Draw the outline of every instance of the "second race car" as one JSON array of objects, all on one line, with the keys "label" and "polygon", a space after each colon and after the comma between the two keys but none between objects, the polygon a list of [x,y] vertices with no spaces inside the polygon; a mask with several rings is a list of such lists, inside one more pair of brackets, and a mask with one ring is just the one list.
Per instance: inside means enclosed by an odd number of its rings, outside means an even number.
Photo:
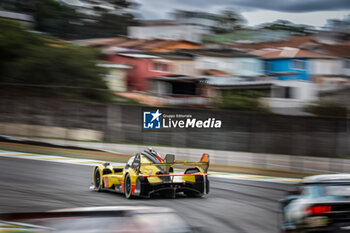
[{"label": "second race car", "polygon": [[318,175],[307,177],[305,178],[303,183],[299,186],[299,193],[296,195],[292,195],[280,200],[280,232],[326,232],[331,233],[350,232],[350,174],[330,174],[328,175]]}]

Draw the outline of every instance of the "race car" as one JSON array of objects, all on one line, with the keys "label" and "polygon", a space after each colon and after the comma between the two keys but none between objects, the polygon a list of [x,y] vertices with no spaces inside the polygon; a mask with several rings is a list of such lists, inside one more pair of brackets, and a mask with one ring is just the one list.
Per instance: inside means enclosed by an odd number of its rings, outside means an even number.
[{"label": "race car", "polygon": [[326,232],[333,233],[350,232],[350,174],[332,174],[328,175],[319,175],[306,177],[300,187],[298,195],[292,195],[280,200],[280,212],[279,223],[281,232]]},{"label": "race car", "polygon": [[[165,195],[175,198],[177,193],[182,193],[191,197],[200,197],[209,193],[209,182],[207,174],[209,166],[209,155],[204,153],[199,161],[192,162],[182,161],[175,161],[175,156],[171,154],[167,154],[164,159],[153,149],[151,148],[137,154],[129,159],[125,166],[114,166],[109,163],[103,163],[95,167],[93,171],[93,184],[92,188],[96,191],[110,190],[123,193],[127,199],[137,196],[149,198],[153,195]],[[179,167],[188,169],[182,170],[174,170]]]}]

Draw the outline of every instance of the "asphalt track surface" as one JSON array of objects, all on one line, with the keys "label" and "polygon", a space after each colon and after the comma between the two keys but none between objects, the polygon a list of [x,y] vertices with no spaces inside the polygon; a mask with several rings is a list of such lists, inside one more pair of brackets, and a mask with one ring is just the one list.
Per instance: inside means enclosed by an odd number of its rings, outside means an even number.
[{"label": "asphalt track surface", "polygon": [[0,213],[44,211],[65,208],[93,206],[127,205],[160,206],[173,208],[192,226],[201,232],[216,233],[271,233],[278,232],[277,222],[278,200],[285,196],[287,190],[291,190],[295,188],[293,184],[271,183],[267,182],[210,178],[210,194],[201,198],[190,198],[179,195],[176,199],[160,198],[126,200],[123,195],[111,192],[95,192],[90,190],[92,174],[92,167],[70,164],[14,158],[0,157]]}]

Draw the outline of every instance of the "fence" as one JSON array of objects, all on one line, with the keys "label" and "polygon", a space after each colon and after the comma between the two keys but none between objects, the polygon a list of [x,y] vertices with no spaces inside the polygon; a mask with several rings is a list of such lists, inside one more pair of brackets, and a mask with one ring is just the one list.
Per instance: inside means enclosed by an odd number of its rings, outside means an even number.
[{"label": "fence", "polygon": [[[171,114],[182,112],[203,118],[214,117],[223,121],[223,130],[184,130],[152,131],[148,132],[142,130],[142,115],[143,107],[135,105],[107,104],[98,104],[40,98],[0,98],[0,133],[16,135],[93,140],[102,140],[108,142],[117,142],[205,149],[213,150],[251,152],[238,157],[231,151],[228,157],[222,157],[218,154],[216,159],[221,163],[242,163],[242,164],[275,168],[298,162],[299,157],[270,161],[270,154],[280,154],[342,158],[350,155],[350,134],[347,126],[337,120],[317,117],[307,117],[285,116],[257,113],[249,113],[217,110],[199,109],[160,108],[160,112],[166,111]],[[306,159],[297,166],[303,169],[303,164],[313,163]],[[257,153],[261,155],[251,157],[250,153]],[[332,163],[331,167],[339,166]]]}]

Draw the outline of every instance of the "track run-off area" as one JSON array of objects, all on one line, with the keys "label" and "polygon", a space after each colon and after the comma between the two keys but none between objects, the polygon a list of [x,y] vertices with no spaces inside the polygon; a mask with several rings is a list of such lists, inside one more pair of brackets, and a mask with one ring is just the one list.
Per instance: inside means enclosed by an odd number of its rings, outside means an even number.
[{"label": "track run-off area", "polygon": [[23,212],[44,211],[65,208],[95,206],[135,205],[150,206],[160,206],[172,208],[176,211],[193,227],[201,232],[216,233],[234,232],[249,233],[271,233],[278,232],[277,216],[278,210],[278,200],[284,197],[287,191],[293,190],[299,180],[295,179],[216,172],[209,172],[210,188],[210,193],[202,198],[190,198],[178,195],[176,199],[163,198],[137,199],[128,200],[123,195],[111,192],[95,192],[89,189],[92,177],[92,167],[102,162],[97,160],[72,158],[60,156],[36,154],[11,151],[0,150],[0,184],[1,188],[0,197],[0,209],[1,213],[12,212]]}]

